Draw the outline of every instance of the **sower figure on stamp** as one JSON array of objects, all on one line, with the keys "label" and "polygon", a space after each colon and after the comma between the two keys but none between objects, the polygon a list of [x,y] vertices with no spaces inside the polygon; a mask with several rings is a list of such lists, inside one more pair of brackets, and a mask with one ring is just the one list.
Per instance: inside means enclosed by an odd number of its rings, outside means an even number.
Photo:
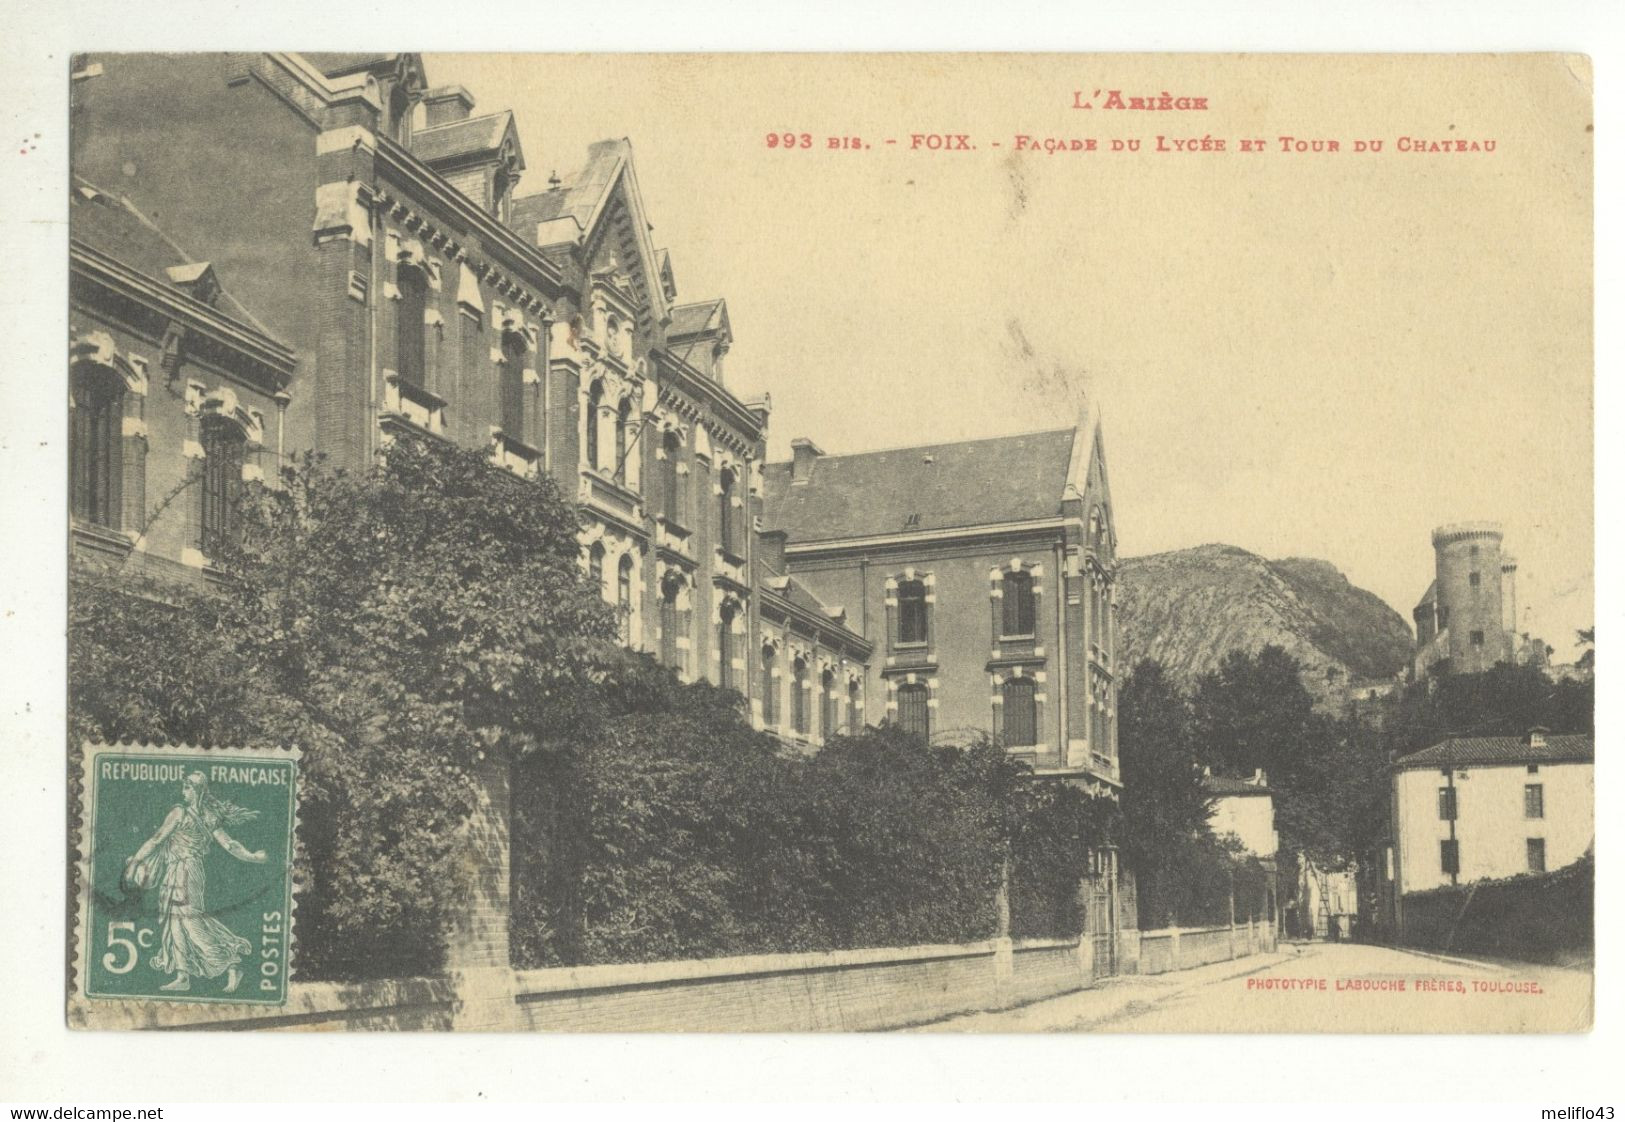
[{"label": "sower figure on stamp", "polygon": [[205,860],[212,840],[238,860],[261,865],[268,859],[263,851],[251,852],[227,833],[226,829],[255,819],[259,814],[213,796],[203,772],[193,770],[182,782],[182,804],[173,808],[159,828],[124,865],[124,880],[140,888],[158,885],[160,930],[159,952],[150,961],[154,969],[177,976],[159,988],[169,991],[189,991],[193,974],[211,978],[227,975],[223,993],[235,992],[243,977],[238,963],[252,951],[251,943],[205,911]]}]

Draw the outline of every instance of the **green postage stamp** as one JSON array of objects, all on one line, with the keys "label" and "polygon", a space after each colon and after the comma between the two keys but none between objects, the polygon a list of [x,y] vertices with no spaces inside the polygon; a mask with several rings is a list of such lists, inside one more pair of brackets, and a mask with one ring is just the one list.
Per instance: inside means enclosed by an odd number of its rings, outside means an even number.
[{"label": "green postage stamp", "polygon": [[287,1000],[293,905],[292,860],[297,811],[298,753],[279,749],[206,749],[92,743],[85,746],[82,797],[75,838],[80,854],[77,993],[87,999],[283,1005]]}]

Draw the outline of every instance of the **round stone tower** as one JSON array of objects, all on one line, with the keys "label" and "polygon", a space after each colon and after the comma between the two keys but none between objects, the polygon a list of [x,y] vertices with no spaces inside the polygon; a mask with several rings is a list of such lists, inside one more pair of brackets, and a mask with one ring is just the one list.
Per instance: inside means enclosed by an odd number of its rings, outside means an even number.
[{"label": "round stone tower", "polygon": [[1449,631],[1448,648],[1453,673],[1479,673],[1513,657],[1504,620],[1506,609],[1503,588],[1503,564],[1501,524],[1491,522],[1466,522],[1438,527],[1431,535],[1436,557],[1436,617],[1438,631]]}]

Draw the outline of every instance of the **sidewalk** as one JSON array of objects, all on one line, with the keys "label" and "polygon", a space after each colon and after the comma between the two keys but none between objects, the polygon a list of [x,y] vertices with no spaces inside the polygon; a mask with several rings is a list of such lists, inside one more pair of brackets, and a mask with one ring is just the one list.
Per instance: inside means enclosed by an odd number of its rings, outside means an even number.
[{"label": "sidewalk", "polygon": [[1127,975],[1105,978],[1092,987],[1010,1009],[963,1014],[903,1030],[917,1032],[974,1032],[989,1033],[1063,1031],[1085,1031],[1122,1016],[1136,1014],[1183,993],[1262,971],[1295,958],[1299,952],[1293,945],[1283,943],[1277,952],[1259,954],[1186,970],[1156,975]]}]

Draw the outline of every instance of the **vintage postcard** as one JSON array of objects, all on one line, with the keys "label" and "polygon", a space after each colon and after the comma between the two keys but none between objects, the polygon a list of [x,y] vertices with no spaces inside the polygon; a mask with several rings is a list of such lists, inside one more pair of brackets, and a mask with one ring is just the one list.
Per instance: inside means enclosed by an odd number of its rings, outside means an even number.
[{"label": "vintage postcard", "polygon": [[70,851],[78,911],[67,941],[66,1018],[73,1028],[606,1032],[1587,1032],[1594,1014],[1592,80],[1582,55],[450,55],[384,52],[79,53],[70,62],[68,406]]}]

